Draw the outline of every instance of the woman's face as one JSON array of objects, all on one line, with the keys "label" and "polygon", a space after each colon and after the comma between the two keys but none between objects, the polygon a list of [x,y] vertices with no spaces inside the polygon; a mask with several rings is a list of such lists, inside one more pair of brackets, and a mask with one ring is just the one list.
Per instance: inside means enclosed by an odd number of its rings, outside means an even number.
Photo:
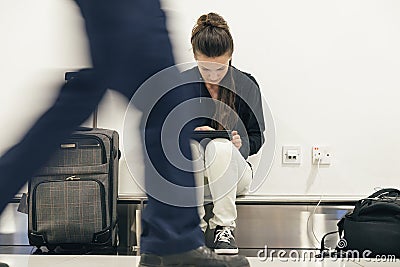
[{"label": "woman's face", "polygon": [[206,83],[219,84],[224,77],[228,71],[229,67],[229,62],[231,59],[231,55],[227,53],[223,55],[216,57],[208,57],[200,53],[196,53],[195,58],[197,62],[199,70],[203,79]]}]

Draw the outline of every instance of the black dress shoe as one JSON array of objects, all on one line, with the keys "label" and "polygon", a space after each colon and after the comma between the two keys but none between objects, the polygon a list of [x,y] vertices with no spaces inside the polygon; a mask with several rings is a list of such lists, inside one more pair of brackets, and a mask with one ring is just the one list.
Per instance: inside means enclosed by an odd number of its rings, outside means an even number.
[{"label": "black dress shoe", "polygon": [[140,260],[139,267],[148,267],[171,266],[179,266],[194,267],[198,266],[205,267],[248,267],[250,266],[248,261],[245,257],[240,255],[230,256],[226,256],[218,255],[213,252],[205,246],[202,246],[198,248],[184,253],[163,256],[159,256],[154,254],[141,254],[141,258]]},{"label": "black dress shoe", "polygon": [[5,263],[0,262],[0,267],[9,267],[9,265]]}]

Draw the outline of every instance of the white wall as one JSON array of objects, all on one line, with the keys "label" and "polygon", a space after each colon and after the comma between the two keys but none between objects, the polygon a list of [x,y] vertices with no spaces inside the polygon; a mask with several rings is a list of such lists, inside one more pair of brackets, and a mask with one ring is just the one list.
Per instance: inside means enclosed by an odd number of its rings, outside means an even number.
[{"label": "white wall", "polygon": [[[198,16],[211,11],[219,13],[228,21],[235,40],[236,47],[233,60],[235,66],[254,75],[262,88],[262,92],[272,112],[276,129],[276,154],[270,173],[256,193],[278,195],[365,195],[371,193],[375,187],[400,187],[399,171],[400,127],[398,120],[400,109],[398,104],[400,83],[397,75],[400,71],[400,2],[395,0],[338,0],[334,1],[318,0],[257,0],[183,1],[163,0],[163,4],[170,18],[169,24],[177,62],[191,61],[190,32]],[[10,146],[51,102],[57,90],[55,85],[62,82],[64,71],[90,65],[80,14],[71,0],[48,0],[22,1],[0,0],[0,70],[1,76],[0,105],[0,123],[3,127],[0,143],[0,151]],[[122,132],[122,121],[127,102],[116,93],[109,93],[100,106],[99,126],[113,128]],[[332,165],[321,168],[318,176],[315,165],[311,165],[311,147],[316,144],[330,145],[333,151]],[[281,165],[281,145],[301,145],[303,154],[302,164],[294,167]],[[122,161],[120,192],[139,192]],[[258,169],[268,169],[269,163],[261,161]],[[260,153],[272,156],[273,150],[269,147]]]}]

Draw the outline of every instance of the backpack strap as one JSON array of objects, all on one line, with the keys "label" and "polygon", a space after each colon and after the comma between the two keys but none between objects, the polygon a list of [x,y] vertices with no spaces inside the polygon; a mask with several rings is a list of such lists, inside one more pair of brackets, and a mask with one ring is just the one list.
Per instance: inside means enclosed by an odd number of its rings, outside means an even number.
[{"label": "backpack strap", "polygon": [[353,211],[353,214],[355,218],[359,216],[359,213],[363,205],[370,205],[374,200],[376,201],[382,199],[384,198],[382,197],[390,197],[388,196],[395,197],[400,197],[400,192],[398,189],[392,188],[386,188],[379,190],[368,197],[364,199],[362,199],[356,202],[355,207]]},{"label": "backpack strap", "polygon": [[398,189],[392,188],[386,188],[379,190],[368,197],[369,198],[378,198],[384,195],[397,196],[395,195],[400,196],[400,191]]},{"label": "backpack strap", "polygon": [[343,216],[337,224],[338,228],[339,239],[340,239],[343,237],[344,225],[345,215],[344,218]]}]

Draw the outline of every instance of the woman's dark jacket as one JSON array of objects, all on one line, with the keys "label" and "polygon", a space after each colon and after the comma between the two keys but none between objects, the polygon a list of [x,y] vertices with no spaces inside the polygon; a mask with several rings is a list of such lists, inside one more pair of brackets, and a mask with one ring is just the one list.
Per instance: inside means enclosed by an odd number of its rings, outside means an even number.
[{"label": "woman's dark jacket", "polygon": [[[232,88],[236,91],[235,103],[234,103],[236,112],[239,118],[240,118],[236,124],[231,130],[237,130],[242,140],[242,145],[240,149],[240,152],[245,159],[249,156],[258,152],[264,142],[264,136],[265,126],[262,108],[262,103],[260,89],[254,77],[231,66],[230,69],[221,82],[220,85],[230,89]],[[212,118],[216,108],[209,105],[203,105],[206,103],[210,103],[210,101],[204,101],[204,98],[212,98],[204,83],[197,67],[193,68],[188,70],[183,73],[186,78],[194,82],[191,87],[195,91],[194,94],[200,99],[196,103],[200,104],[198,108],[202,109],[204,113],[204,118],[197,118],[196,125],[201,126],[211,126]],[[232,82],[232,76],[233,78],[235,86],[231,86]]]}]

